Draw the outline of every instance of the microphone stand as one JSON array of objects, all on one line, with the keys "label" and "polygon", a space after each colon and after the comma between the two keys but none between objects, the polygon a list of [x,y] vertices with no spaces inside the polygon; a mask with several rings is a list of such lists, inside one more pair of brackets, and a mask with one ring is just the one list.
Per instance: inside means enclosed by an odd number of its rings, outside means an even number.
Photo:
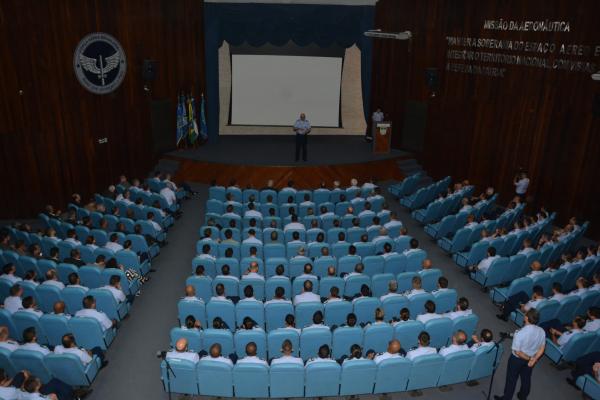
[{"label": "microphone stand", "polygon": [[497,368],[496,363],[498,362],[498,358],[499,350],[501,344],[508,336],[501,336],[501,337],[500,341],[494,342],[494,346],[489,350],[488,349],[488,353],[494,350],[495,349],[495,353],[492,373],[489,386],[487,396],[484,390],[482,393],[486,399],[486,400],[490,400],[492,388],[494,380],[495,374]]},{"label": "microphone stand", "polygon": [[172,396],[171,392],[170,379],[170,373],[172,373],[173,377],[176,378],[176,375],[173,370],[167,358],[165,356],[163,359],[164,363],[165,361],[167,376],[167,385],[168,399],[171,400]]}]

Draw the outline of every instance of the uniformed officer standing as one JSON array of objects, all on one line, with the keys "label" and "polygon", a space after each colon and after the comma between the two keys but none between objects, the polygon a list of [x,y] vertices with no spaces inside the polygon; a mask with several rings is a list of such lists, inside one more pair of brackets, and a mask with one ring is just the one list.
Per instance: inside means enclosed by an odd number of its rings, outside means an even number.
[{"label": "uniformed officer standing", "polygon": [[512,345],[512,353],[508,362],[505,387],[503,396],[493,396],[497,400],[503,399],[508,400],[512,399],[516,387],[517,381],[520,376],[521,382],[521,388],[517,395],[520,400],[526,399],[530,392],[532,370],[544,353],[546,339],[544,330],[537,326],[539,319],[539,314],[536,309],[531,309],[526,312],[524,319],[524,327],[515,332]]},{"label": "uniformed officer standing", "polygon": [[303,161],[307,161],[307,136],[311,130],[311,126],[304,113],[300,113],[300,117],[294,124],[293,130],[296,134],[295,160],[299,162],[300,149],[302,149],[302,157]]}]

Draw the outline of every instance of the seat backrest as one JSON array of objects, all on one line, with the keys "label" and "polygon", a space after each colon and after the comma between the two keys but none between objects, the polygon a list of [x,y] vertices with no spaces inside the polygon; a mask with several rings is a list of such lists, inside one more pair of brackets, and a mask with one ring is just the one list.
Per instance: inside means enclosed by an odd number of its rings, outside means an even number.
[{"label": "seat backrest", "polygon": [[195,300],[180,299],[177,305],[178,311],[178,317],[180,325],[184,325],[186,320],[187,316],[191,315],[204,326],[207,326],[206,311],[206,307],[204,302]]},{"label": "seat backrest", "polygon": [[273,303],[265,305],[265,317],[266,327],[269,332],[275,329],[280,328],[285,326],[285,317],[289,314],[294,315],[294,308],[292,304],[288,303]]},{"label": "seat backrest", "polygon": [[80,360],[76,355],[67,353],[61,354],[52,354],[46,355],[43,361],[53,377],[54,378],[58,379],[68,385],[75,386],[85,386],[90,385],[94,376],[88,377]]},{"label": "seat backrest", "polygon": [[169,359],[169,366],[171,370],[167,371],[167,365],[165,361],[162,361],[160,365],[161,371],[161,378],[165,390],[170,390],[170,392],[191,395],[195,395],[199,394],[197,377],[196,364],[190,360],[178,359]]},{"label": "seat backrest", "polygon": [[9,336],[13,338],[17,338],[19,334],[16,326],[14,322],[13,323],[12,315],[9,311],[3,308],[0,308],[0,326],[6,326],[9,330]]},{"label": "seat backrest", "polygon": [[331,349],[332,335],[330,329],[312,329],[310,330],[303,330],[300,336],[300,355],[305,361],[312,357],[316,357],[318,353],[319,348],[323,345],[328,345]]},{"label": "seat backrest", "polygon": [[91,289],[97,288],[102,286],[101,276],[101,272],[100,268],[92,266],[84,266],[78,269],[78,274],[81,280],[81,284]]},{"label": "seat backrest", "polygon": [[211,300],[206,304],[207,324],[212,327],[212,322],[216,317],[220,317],[228,326],[231,332],[235,331],[236,324],[235,315],[235,308],[234,304],[228,301],[215,300]]},{"label": "seat backrest", "polygon": [[245,348],[248,343],[253,342],[257,345],[257,356],[262,359],[267,359],[267,338],[266,333],[262,330],[237,330],[234,335],[234,345],[236,354],[240,358],[244,357],[246,354]]},{"label": "seat backrest", "polygon": [[438,349],[449,344],[452,333],[453,325],[453,321],[449,318],[436,318],[431,320],[430,320],[425,323],[425,331],[429,332],[430,338],[430,346]]},{"label": "seat backrest", "polygon": [[425,313],[424,304],[429,300],[435,301],[435,299],[431,293],[421,293],[413,295],[409,299],[409,309],[411,318],[416,318],[416,316]]},{"label": "seat backrest", "polygon": [[210,328],[208,329],[204,329],[203,342],[204,349],[209,349],[213,344],[218,343],[221,345],[222,351],[222,356],[227,357],[235,352],[233,337],[231,331],[224,329],[214,329]]},{"label": "seat backrest", "polygon": [[198,364],[196,369],[200,395],[206,396],[223,397],[233,397],[233,368],[225,363],[203,359]]},{"label": "seat backrest", "polygon": [[88,291],[82,288],[74,287],[65,287],[61,293],[63,298],[65,302],[66,308],[68,313],[73,315],[82,308],[82,302]]},{"label": "seat backrest", "polygon": [[0,347],[0,365],[5,371],[8,376],[10,376],[14,377],[18,372],[18,371],[14,365],[10,357],[12,353],[11,350],[2,347],[1,349]]},{"label": "seat backrest", "polygon": [[332,354],[334,359],[340,359],[341,357],[350,353],[350,347],[354,344],[362,345],[363,342],[364,332],[362,328],[358,326],[351,327],[347,326],[341,327],[334,330],[332,339],[333,345],[333,349]]},{"label": "seat backrest", "polygon": [[347,277],[345,284],[344,291],[345,296],[350,297],[354,296],[360,293],[361,288],[362,284],[371,287],[371,278],[366,275],[362,274],[360,275],[356,275]]},{"label": "seat backrest", "polygon": [[188,329],[177,327],[171,329],[170,334],[171,347],[175,347],[177,340],[181,338],[186,338],[188,345],[188,349],[191,351],[198,352],[203,350],[203,331],[194,329]]},{"label": "seat backrest", "polygon": [[306,366],[305,371],[305,397],[314,397],[337,396],[339,393],[339,387],[341,371],[341,367],[338,363],[312,363]]},{"label": "seat backrest", "polygon": [[556,315],[562,324],[567,324],[571,322],[574,316],[574,314],[579,304],[580,300],[579,296],[567,296],[560,301],[561,305]]},{"label": "seat backrest", "polygon": [[300,335],[296,330],[288,329],[281,328],[274,330],[268,332],[267,341],[267,348],[268,358],[270,359],[279,357],[281,354],[282,343],[286,340],[288,340],[292,343],[293,353],[294,356],[298,356],[300,351]]},{"label": "seat backrest", "polygon": [[335,301],[324,305],[324,313],[325,321],[326,325],[330,326],[339,326],[345,323],[347,315],[352,312],[352,303],[345,301]]},{"label": "seat backrest", "polygon": [[418,250],[410,252],[407,256],[407,261],[406,272],[415,272],[421,270],[423,260],[427,257],[427,253],[422,249],[418,249]]},{"label": "seat backrest", "polygon": [[443,368],[444,362],[444,357],[436,354],[432,354],[428,355],[425,355],[415,358],[413,362],[408,384],[407,390],[418,390],[436,386]]},{"label": "seat backrest", "polygon": [[444,357],[445,361],[443,367],[437,386],[449,385],[467,381],[475,355],[474,351],[468,350],[451,353]]},{"label": "seat backrest", "polygon": [[38,342],[44,345],[49,344],[44,330],[42,326],[40,325],[38,316],[26,311],[17,311],[12,315],[12,319],[15,325],[17,330],[17,334],[14,338],[19,341],[23,341],[23,331],[28,328],[32,327],[35,328]]},{"label": "seat backrest", "polygon": [[52,377],[51,373],[48,369],[44,361],[44,357],[40,352],[22,349],[18,349],[13,351],[10,357],[15,368],[20,371],[25,369],[38,378],[44,383],[48,383]]},{"label": "seat backrest", "polygon": [[377,255],[372,256],[367,256],[363,258],[363,262],[365,269],[364,273],[372,278],[376,274],[382,274],[384,269],[385,261],[384,257]]},{"label": "seat backrest", "polygon": [[459,330],[463,330],[467,335],[469,337],[474,334],[479,320],[479,317],[475,314],[471,314],[467,315],[463,315],[458,317],[453,320],[452,335]]},{"label": "seat backrest", "polygon": [[106,349],[108,345],[104,339],[104,333],[102,327],[98,321],[92,318],[82,317],[72,317],[68,322],[69,331],[74,335],[78,345],[86,349],[91,349],[98,347]]},{"label": "seat backrest", "polygon": [[357,322],[358,324],[370,322],[374,321],[374,317],[375,311],[381,304],[379,299],[371,297],[365,297],[354,300],[353,305],[354,312],[357,317]]},{"label": "seat backrest", "polygon": [[376,324],[368,326],[364,329],[364,343],[363,347],[367,350],[373,350],[378,353],[385,352],[388,346],[388,343],[393,339],[394,333],[394,328],[389,324],[386,323],[382,324]]},{"label": "seat backrest", "polygon": [[49,313],[53,311],[53,307],[56,302],[63,300],[62,296],[61,291],[58,287],[51,285],[45,285],[41,284],[36,288],[36,292],[38,297],[40,301],[39,308],[45,313]]},{"label": "seat backrest", "polygon": [[233,381],[236,397],[249,398],[265,398],[269,396],[269,369],[267,366],[256,364],[236,364],[233,369]]},{"label": "seat backrest", "polygon": [[394,327],[394,338],[399,340],[403,349],[406,351],[408,351],[418,345],[418,337],[419,333],[425,330],[424,324],[419,321],[413,320],[409,320],[407,321],[398,323]]},{"label": "seat backrest", "polygon": [[448,290],[437,291],[433,293],[434,299],[436,306],[436,313],[442,313],[449,312],[453,310],[456,304],[458,295],[456,289],[446,289]]},{"label": "seat backrest", "polygon": [[366,359],[358,359],[356,360],[347,360],[342,366],[340,382],[340,396],[347,395],[353,395],[368,394],[372,393],[377,371],[377,367],[374,361]]},{"label": "seat backrest", "polygon": [[312,319],[315,312],[319,311],[323,312],[324,308],[323,304],[319,302],[308,302],[299,304],[295,307],[296,327],[299,328],[304,328],[304,327],[312,324]]},{"label": "seat backrest", "polygon": [[275,364],[270,367],[270,382],[269,380],[270,394],[271,398],[283,398],[304,397],[304,367],[297,364]]},{"label": "seat backrest", "polygon": [[374,390],[373,393],[377,394],[398,392],[405,391],[408,383],[408,378],[413,364],[406,358],[391,358],[382,361],[377,367]]}]

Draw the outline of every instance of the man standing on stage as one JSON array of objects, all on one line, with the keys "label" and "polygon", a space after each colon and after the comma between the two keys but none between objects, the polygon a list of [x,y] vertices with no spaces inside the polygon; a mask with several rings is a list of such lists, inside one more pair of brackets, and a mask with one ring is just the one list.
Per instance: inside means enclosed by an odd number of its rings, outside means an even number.
[{"label": "man standing on stage", "polygon": [[299,157],[300,149],[302,149],[302,157],[303,161],[307,161],[307,136],[311,130],[311,126],[304,113],[301,113],[299,119],[295,123],[293,129],[296,134],[296,142],[295,157],[295,161],[299,161]]}]

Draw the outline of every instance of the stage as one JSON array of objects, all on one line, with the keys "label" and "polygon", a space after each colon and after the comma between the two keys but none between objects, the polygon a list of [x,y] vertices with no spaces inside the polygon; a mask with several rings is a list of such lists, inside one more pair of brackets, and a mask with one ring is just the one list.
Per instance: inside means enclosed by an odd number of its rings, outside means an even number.
[{"label": "stage", "polygon": [[219,136],[218,143],[209,143],[195,149],[176,150],[165,154],[164,158],[180,162],[176,176],[178,180],[207,183],[214,179],[221,184],[226,184],[233,178],[242,186],[264,187],[268,179],[274,179],[276,187],[283,187],[289,179],[295,180],[297,187],[314,187],[324,180],[329,186],[336,178],[345,182],[353,177],[363,181],[372,177],[378,180],[401,179],[402,175],[397,166],[397,161],[413,157],[410,153],[399,150],[392,150],[389,154],[373,155],[371,143],[367,143],[362,136],[311,136],[308,140],[308,162],[294,162],[295,140],[294,135],[284,136]]}]

